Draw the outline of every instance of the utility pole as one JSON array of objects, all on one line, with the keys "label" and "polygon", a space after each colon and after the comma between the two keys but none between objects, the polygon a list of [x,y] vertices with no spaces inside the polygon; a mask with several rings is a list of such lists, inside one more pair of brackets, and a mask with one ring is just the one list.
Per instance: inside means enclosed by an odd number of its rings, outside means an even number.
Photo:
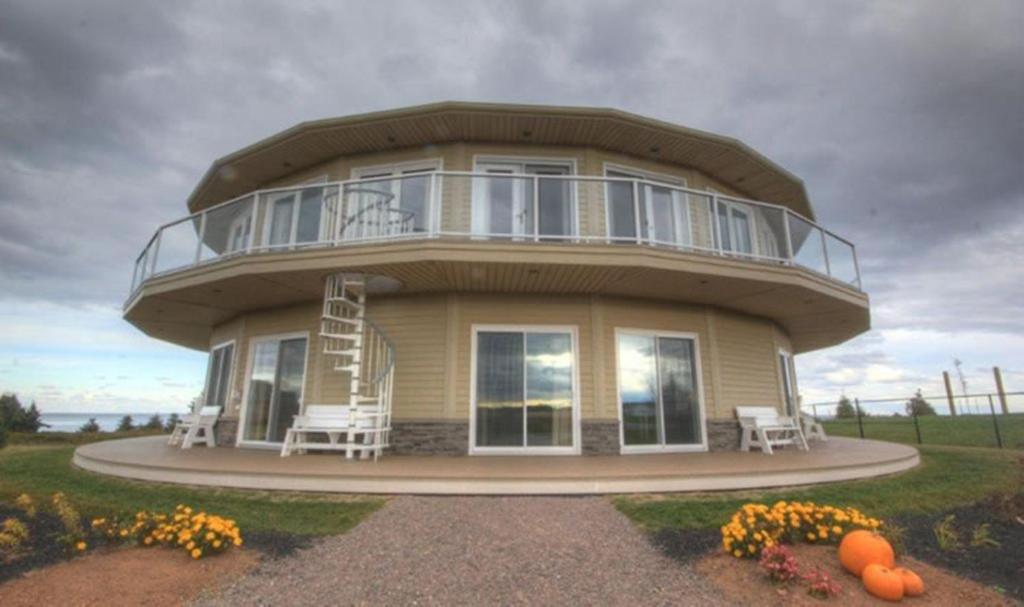
[{"label": "utility pole", "polygon": [[1004,387],[1000,368],[997,365],[993,370],[996,385],[1002,411],[1003,415],[1009,414],[1009,411]]}]

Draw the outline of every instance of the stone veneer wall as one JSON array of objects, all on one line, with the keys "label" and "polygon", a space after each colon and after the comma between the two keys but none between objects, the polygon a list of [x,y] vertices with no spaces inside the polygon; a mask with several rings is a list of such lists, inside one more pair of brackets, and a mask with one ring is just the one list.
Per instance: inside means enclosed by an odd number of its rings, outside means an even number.
[{"label": "stone veneer wall", "polygon": [[735,451],[739,449],[741,435],[739,425],[736,420],[707,420],[708,443],[709,451]]},{"label": "stone veneer wall", "polygon": [[238,418],[222,418],[217,421],[214,432],[216,443],[218,447],[236,447],[236,439],[239,422]]},{"label": "stone veneer wall", "polygon": [[387,453],[414,455],[467,455],[469,438],[469,422],[392,422],[391,447]]},{"label": "stone veneer wall", "polygon": [[619,425],[617,421],[593,421],[581,420],[582,455],[616,455],[620,453],[620,446]]}]

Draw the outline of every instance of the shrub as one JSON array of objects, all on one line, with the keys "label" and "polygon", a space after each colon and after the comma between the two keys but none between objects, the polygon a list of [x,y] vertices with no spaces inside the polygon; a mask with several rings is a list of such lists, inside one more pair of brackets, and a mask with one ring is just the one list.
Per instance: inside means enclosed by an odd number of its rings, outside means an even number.
[{"label": "shrub", "polygon": [[882,526],[882,521],[865,515],[855,508],[843,508],[827,505],[818,505],[812,502],[791,502],[779,501],[770,507],[759,503],[748,503],[741,507],[721,529],[724,549],[738,558],[751,558],[759,555],[762,550],[783,543],[801,541],[812,543],[837,543],[847,531],[856,529],[877,530]]},{"label": "shrub", "polygon": [[87,423],[80,427],[79,432],[84,433],[96,433],[100,431],[100,427],[97,423],[95,418],[89,418]]},{"label": "shrub", "polygon": [[829,576],[827,572],[817,568],[801,577],[807,586],[807,592],[812,596],[819,599],[825,599],[838,595],[842,590],[841,586]]},{"label": "shrub", "polygon": [[974,528],[971,541],[970,543],[972,547],[998,547],[1002,544],[991,535],[990,523],[982,523]]},{"label": "shrub", "polygon": [[126,432],[131,431],[135,429],[134,422],[133,418],[129,415],[124,415],[126,416],[122,417],[116,429],[119,432]]},{"label": "shrub", "polygon": [[844,395],[839,399],[835,414],[838,419],[850,419],[856,417],[856,410],[849,398]]},{"label": "shrub", "polygon": [[787,546],[781,545],[774,545],[764,549],[760,554],[759,565],[766,573],[773,583],[784,584],[799,578],[799,569],[795,558]]},{"label": "shrub", "polygon": [[40,419],[41,415],[35,403],[31,403],[27,409],[23,406],[15,394],[11,393],[0,394],[0,425],[13,432],[36,433],[43,425]]},{"label": "shrub", "polygon": [[5,448],[7,443],[7,431],[6,427],[2,421],[0,421],[0,449]]},{"label": "shrub", "polygon": [[961,546],[958,533],[954,525],[955,515],[950,514],[941,521],[933,526],[933,531],[940,549],[944,551],[951,551],[958,550]]}]

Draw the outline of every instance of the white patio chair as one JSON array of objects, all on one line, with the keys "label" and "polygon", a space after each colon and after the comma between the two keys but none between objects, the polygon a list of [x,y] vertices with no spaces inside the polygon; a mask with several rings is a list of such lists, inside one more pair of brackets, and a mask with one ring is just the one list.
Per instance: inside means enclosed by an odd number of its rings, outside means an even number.
[{"label": "white patio chair", "polygon": [[204,406],[197,412],[184,416],[174,428],[167,443],[172,446],[180,443],[182,449],[190,449],[197,440],[209,447],[216,446],[214,427],[219,417],[221,408],[216,406]]},{"label": "white patio chair", "polygon": [[819,440],[823,442],[827,442],[827,437],[822,424],[813,416],[805,412],[801,412],[800,417],[800,421],[803,432],[807,440]]},{"label": "white patio chair", "polygon": [[798,420],[791,417],[780,415],[775,407],[765,406],[742,406],[736,408],[736,414],[741,427],[741,451],[748,451],[753,447],[758,447],[764,454],[773,455],[773,447],[793,445],[802,450],[810,450]]}]

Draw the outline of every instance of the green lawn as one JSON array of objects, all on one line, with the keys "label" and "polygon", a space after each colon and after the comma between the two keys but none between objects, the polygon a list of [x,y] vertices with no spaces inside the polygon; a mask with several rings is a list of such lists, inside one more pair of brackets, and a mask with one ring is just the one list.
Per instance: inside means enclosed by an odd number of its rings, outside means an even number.
[{"label": "green lawn", "polygon": [[[918,417],[922,443],[927,444],[984,447],[996,447],[996,438],[992,417],[988,415],[954,416],[924,416]],[[868,416],[863,419],[865,438],[915,444],[917,439],[912,417]],[[1017,413],[1008,415],[997,415],[997,419],[1004,448],[1024,449],[1024,414]],[[823,422],[826,432],[833,435],[859,437],[858,424],[856,418]]]},{"label": "green lawn", "polygon": [[717,528],[727,522],[732,513],[744,503],[752,501],[771,504],[779,500],[796,500],[859,508],[870,516],[885,518],[896,514],[937,512],[950,507],[971,503],[997,491],[1020,490],[1019,452],[1004,450],[922,446],[921,451],[922,465],[908,472],[884,478],[799,488],[755,492],[733,492],[693,495],[633,496],[616,498],[615,503],[618,509],[642,527],[651,530],[666,528]]},{"label": "green lawn", "polygon": [[[130,513],[140,510],[170,511],[179,503],[235,519],[243,531],[281,531],[302,534],[333,534],[345,532],[382,505],[385,500],[379,498],[334,496],[211,489],[126,481],[82,471],[71,466],[70,461],[74,447],[46,445],[16,445],[0,450],[0,502],[12,502],[20,493],[28,493],[41,504],[48,504],[49,496],[58,491],[63,491],[83,514],[90,516]],[[103,434],[100,438],[110,438],[112,434]]]}]

